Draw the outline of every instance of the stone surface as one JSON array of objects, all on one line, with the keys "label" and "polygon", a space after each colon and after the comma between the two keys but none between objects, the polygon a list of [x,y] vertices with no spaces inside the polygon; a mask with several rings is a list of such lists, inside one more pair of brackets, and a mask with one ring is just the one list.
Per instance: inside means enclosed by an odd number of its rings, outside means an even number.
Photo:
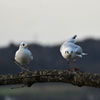
[{"label": "stone surface", "polygon": [[4,85],[19,84],[24,84],[28,87],[32,86],[31,85],[35,83],[50,82],[59,82],[72,84],[80,87],[83,86],[88,86],[100,88],[100,74],[86,73],[85,73],[82,71],[68,71],[68,72],[64,70],[36,70],[34,71],[29,71],[21,73],[11,74],[0,75],[0,85]]}]

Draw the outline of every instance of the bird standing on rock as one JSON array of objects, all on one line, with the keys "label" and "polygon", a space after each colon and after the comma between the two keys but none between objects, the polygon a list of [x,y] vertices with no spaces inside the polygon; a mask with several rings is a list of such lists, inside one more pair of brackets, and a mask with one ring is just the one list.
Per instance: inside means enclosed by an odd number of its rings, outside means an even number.
[{"label": "bird standing on rock", "polygon": [[79,46],[75,44],[75,38],[78,36],[76,35],[72,37],[62,44],[60,48],[60,51],[62,55],[66,60],[67,58],[68,64],[68,70],[66,71],[70,71],[69,64],[69,60],[74,60],[74,69],[72,70],[77,70],[76,65],[75,67],[76,59],[77,58],[79,57],[82,58],[82,55],[88,55],[85,53],[83,53],[82,48]]},{"label": "bird standing on rock", "polygon": [[[33,61],[33,55],[32,54],[28,49],[29,45],[25,42],[21,42],[21,43],[18,50],[16,51],[15,56],[15,60],[22,65],[20,66],[23,67],[23,64],[27,64],[27,68],[29,71],[29,63],[32,59]],[[23,68],[22,71],[23,73]]]}]

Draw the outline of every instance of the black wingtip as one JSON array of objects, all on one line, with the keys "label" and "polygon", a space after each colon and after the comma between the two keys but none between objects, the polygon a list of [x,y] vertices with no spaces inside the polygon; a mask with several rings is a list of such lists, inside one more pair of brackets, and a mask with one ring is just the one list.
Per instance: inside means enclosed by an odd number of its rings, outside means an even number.
[{"label": "black wingtip", "polygon": [[78,36],[76,35],[72,38],[74,39]]}]

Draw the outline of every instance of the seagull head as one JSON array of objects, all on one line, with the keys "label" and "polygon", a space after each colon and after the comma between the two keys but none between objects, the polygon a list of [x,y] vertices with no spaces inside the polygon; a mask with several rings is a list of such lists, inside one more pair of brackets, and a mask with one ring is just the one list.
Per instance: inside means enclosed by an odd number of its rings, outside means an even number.
[{"label": "seagull head", "polygon": [[68,48],[68,49],[65,50],[65,55],[70,56],[75,52],[73,50]]},{"label": "seagull head", "polygon": [[23,48],[28,49],[29,45],[25,42],[21,42],[20,47],[21,48]]}]

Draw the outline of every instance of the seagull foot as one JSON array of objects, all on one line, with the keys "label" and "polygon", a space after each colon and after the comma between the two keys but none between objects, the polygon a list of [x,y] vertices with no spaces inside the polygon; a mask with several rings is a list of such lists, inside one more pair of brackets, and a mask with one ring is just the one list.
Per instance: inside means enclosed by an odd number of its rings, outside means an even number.
[{"label": "seagull foot", "polygon": [[68,69],[63,72],[69,72],[71,70],[69,69]]},{"label": "seagull foot", "polygon": [[74,67],[73,71],[79,71],[79,69],[75,67]]},{"label": "seagull foot", "polygon": [[70,69],[67,69],[67,71],[70,71]]}]

